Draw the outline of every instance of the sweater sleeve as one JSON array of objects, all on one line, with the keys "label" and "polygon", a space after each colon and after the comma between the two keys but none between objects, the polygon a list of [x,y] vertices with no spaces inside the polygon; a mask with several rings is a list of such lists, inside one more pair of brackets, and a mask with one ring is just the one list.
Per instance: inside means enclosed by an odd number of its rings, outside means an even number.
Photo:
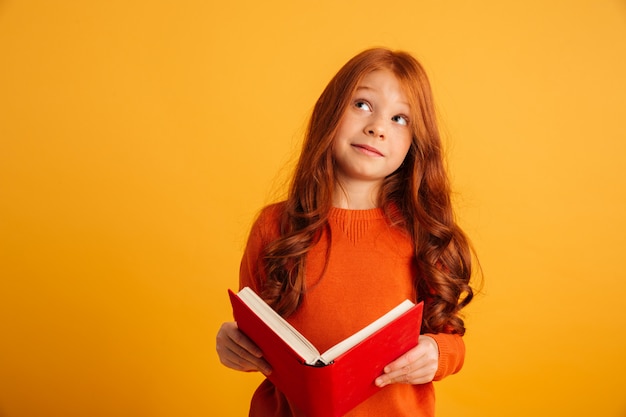
[{"label": "sweater sleeve", "polygon": [[254,224],[250,232],[244,253],[241,262],[240,266],[239,283],[240,289],[247,286],[253,289],[257,294],[261,291],[262,283],[261,285],[262,280],[260,276],[262,272],[261,261],[260,257],[264,245],[261,218],[259,218]]},{"label": "sweater sleeve", "polygon": [[459,372],[463,365],[465,354],[465,345],[461,335],[454,334],[438,333],[440,334],[425,334],[428,336],[432,337],[437,343],[439,351],[439,364],[434,379],[436,381],[440,380],[448,376]]},{"label": "sweater sleeve", "polygon": [[277,204],[264,208],[252,226],[241,262],[240,266],[239,283],[240,289],[247,286],[251,288],[258,294],[261,292],[265,279],[261,256],[265,246],[269,242],[278,237],[278,227],[277,220],[281,206]]}]

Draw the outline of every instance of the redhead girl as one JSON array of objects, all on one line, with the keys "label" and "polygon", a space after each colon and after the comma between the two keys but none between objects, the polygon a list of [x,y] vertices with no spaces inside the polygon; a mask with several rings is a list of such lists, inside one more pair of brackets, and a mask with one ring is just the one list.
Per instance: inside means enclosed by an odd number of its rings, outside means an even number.
[{"label": "redhead girl", "polygon": [[[420,344],[386,366],[383,373],[373,382],[382,389],[348,413],[350,417],[434,416],[435,402],[433,382],[460,371],[464,360],[464,323],[459,313],[474,297],[469,283],[471,274],[471,250],[466,236],[455,222],[429,81],[421,65],[410,54],[378,48],[364,51],[345,64],[327,86],[314,107],[287,200],[264,208],[252,228],[240,268],[240,287],[250,286],[319,349],[324,351],[376,319],[405,299],[425,302]],[[268,375],[271,369],[258,347],[239,331],[234,321],[221,325],[216,342],[218,355],[225,366],[242,371],[259,371]],[[267,378],[257,389],[251,401],[250,416],[261,417],[303,416]]]}]

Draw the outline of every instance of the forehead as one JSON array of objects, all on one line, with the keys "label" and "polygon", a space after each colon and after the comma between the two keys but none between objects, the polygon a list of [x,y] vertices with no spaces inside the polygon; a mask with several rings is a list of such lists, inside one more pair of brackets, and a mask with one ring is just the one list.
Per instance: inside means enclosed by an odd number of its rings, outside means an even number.
[{"label": "forehead", "polygon": [[381,95],[390,100],[396,101],[408,105],[409,101],[406,87],[392,71],[387,69],[378,69],[365,74],[357,84],[356,88],[356,92],[370,91],[375,94]]}]

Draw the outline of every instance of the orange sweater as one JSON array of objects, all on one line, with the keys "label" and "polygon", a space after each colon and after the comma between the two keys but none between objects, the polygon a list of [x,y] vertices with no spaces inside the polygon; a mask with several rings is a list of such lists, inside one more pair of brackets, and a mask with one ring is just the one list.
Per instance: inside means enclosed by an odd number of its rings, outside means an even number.
[{"label": "orange sweater", "polygon": [[[332,208],[329,217],[330,233],[324,232],[319,242],[310,251],[306,260],[306,273],[307,293],[300,307],[287,319],[322,352],[376,319],[405,299],[416,300],[416,295],[412,284],[415,273],[413,244],[406,233],[389,225],[381,209],[361,210],[348,210]],[[387,416],[391,417],[412,416],[434,416],[434,389],[432,383],[421,385],[393,384],[384,388],[351,411],[347,416],[355,417]],[[249,286],[259,293],[265,278],[259,266],[259,255],[265,245],[279,236],[278,217],[285,204],[279,203],[265,208],[253,226],[241,264],[240,287]],[[269,381],[265,380],[256,391],[251,402],[250,417],[287,417],[300,415]],[[445,334],[430,335],[438,342],[440,354],[439,365],[435,381],[459,371],[463,363],[465,348],[461,336]],[[331,249],[323,276],[328,244]]]}]

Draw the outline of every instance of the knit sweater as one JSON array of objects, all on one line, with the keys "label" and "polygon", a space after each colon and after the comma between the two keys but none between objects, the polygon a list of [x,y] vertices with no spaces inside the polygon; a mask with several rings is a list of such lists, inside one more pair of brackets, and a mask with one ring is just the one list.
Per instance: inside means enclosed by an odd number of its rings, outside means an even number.
[{"label": "knit sweater", "polygon": [[[378,318],[405,299],[416,300],[417,296],[413,284],[415,274],[414,245],[406,232],[390,225],[381,209],[351,210],[332,208],[329,214],[329,226],[307,255],[305,275],[307,291],[298,309],[286,319],[321,351],[326,350]],[[385,387],[348,413],[348,417],[366,417],[377,416],[400,417],[404,416],[419,417],[434,416],[435,404],[433,382],[419,385],[393,384]],[[279,236],[279,219],[285,203],[279,203],[267,207],[262,211],[252,228],[240,268],[240,287],[249,286],[259,293],[262,288],[265,277],[258,258],[264,247]],[[258,388],[253,396],[249,416],[254,417],[288,417],[301,415],[269,380],[265,380]],[[439,348],[439,364],[435,381],[459,371],[463,364],[465,348],[460,335],[442,334],[427,334],[435,339]]]}]

